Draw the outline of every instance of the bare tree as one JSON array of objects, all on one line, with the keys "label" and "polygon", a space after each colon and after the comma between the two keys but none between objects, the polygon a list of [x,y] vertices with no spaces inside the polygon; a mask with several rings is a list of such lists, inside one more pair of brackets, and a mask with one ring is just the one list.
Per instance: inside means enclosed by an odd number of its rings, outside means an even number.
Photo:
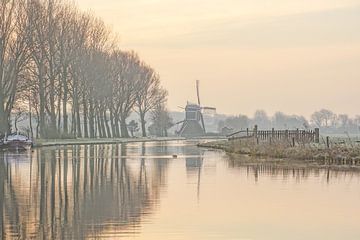
[{"label": "bare tree", "polygon": [[146,138],[146,114],[150,111],[154,109],[157,105],[165,103],[167,99],[167,91],[161,88],[160,81],[160,76],[150,67],[143,63],[141,66],[139,83],[138,85],[138,89],[136,92],[136,100],[135,104],[136,106],[136,110],[139,115],[141,124],[142,136]]},{"label": "bare tree", "polygon": [[[135,52],[125,52],[118,49],[112,33],[102,20],[91,15],[82,13],[76,8],[70,5],[64,0],[0,0],[0,132],[4,133],[10,130],[11,113],[17,102],[27,106],[30,123],[29,130],[33,129],[32,119],[36,120],[36,135],[43,138],[56,137],[125,137],[129,137],[126,121],[129,116],[135,109],[139,112],[142,123],[143,134],[146,135],[145,122],[146,114],[157,104],[164,102],[166,98],[166,91],[161,88],[159,75],[149,66],[142,62]],[[13,114],[17,115],[15,110]]]},{"label": "bare tree", "polygon": [[319,127],[325,127],[327,128],[335,124],[336,120],[336,113],[335,115],[332,111],[325,109],[323,109],[319,111],[313,113],[311,117],[311,121]]},{"label": "bare tree", "polygon": [[168,111],[165,106],[165,104],[157,104],[155,108],[152,111],[152,117],[151,115],[152,124],[149,128],[150,133],[157,136],[162,137],[167,137],[168,135],[168,129],[172,127],[173,123]]},{"label": "bare tree", "polygon": [[10,127],[10,115],[16,100],[16,94],[22,89],[19,89],[18,85],[21,80],[22,76],[21,76],[26,66],[28,59],[28,52],[26,40],[23,36],[26,36],[28,32],[27,16],[24,10],[25,1],[21,0],[1,0],[0,3],[0,133],[8,132]]},{"label": "bare tree", "polygon": [[121,137],[129,137],[126,120],[129,116],[136,102],[136,92],[138,88],[138,84],[140,80],[140,73],[139,68],[140,64],[140,60],[137,54],[133,52],[127,52],[115,51],[112,57],[114,66],[113,71],[113,99],[114,103],[111,105],[114,107],[113,114],[115,114],[116,120],[115,118],[116,124],[120,120]]},{"label": "bare tree", "polygon": [[271,124],[271,122],[267,114],[264,110],[257,110],[254,115],[253,121],[255,126],[256,125],[257,125],[262,128],[270,128]]}]

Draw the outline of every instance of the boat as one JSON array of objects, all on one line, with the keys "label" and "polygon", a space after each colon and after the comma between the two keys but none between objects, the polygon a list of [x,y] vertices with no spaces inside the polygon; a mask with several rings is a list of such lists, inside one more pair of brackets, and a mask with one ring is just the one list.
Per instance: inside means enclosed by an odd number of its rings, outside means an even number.
[{"label": "boat", "polygon": [[32,140],[26,136],[19,134],[13,134],[11,135],[5,136],[5,138],[3,140],[3,147],[12,150],[30,150],[33,144]]}]

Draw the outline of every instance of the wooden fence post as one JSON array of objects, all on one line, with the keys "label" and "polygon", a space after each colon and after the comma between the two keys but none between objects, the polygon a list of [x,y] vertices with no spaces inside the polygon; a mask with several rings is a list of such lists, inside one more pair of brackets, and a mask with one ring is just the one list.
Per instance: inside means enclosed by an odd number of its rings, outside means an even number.
[{"label": "wooden fence post", "polygon": [[315,143],[320,143],[320,132],[319,128],[315,128]]},{"label": "wooden fence post", "polygon": [[300,138],[298,137],[300,136],[299,133],[299,128],[297,128],[296,131],[296,139],[298,142]]},{"label": "wooden fence post", "polygon": [[326,142],[327,148],[330,148],[330,138],[328,135],[326,138]]},{"label": "wooden fence post", "polygon": [[254,137],[257,138],[258,138],[258,127],[256,124],[254,127]]}]

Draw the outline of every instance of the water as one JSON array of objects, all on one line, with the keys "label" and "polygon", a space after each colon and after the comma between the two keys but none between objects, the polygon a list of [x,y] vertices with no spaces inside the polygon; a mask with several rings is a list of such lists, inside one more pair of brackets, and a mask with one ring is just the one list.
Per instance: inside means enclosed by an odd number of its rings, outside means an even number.
[{"label": "water", "polygon": [[[14,153],[0,153],[0,239],[178,239],[356,239],[360,239],[360,174],[355,171],[339,171],[267,164],[249,164],[231,158],[220,152],[200,149],[191,142],[179,142],[163,143],[134,143],[122,145],[74,146],[38,149],[31,153],[18,154]],[[172,154],[177,154],[178,158],[173,158]]]}]

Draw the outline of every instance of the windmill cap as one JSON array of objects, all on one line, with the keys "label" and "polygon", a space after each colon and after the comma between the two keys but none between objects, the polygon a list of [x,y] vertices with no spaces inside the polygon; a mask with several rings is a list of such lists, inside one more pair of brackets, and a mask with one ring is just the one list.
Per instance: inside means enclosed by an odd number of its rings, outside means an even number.
[{"label": "windmill cap", "polygon": [[186,108],[187,112],[189,110],[201,110],[201,107],[199,105],[195,104],[189,104],[191,103],[187,104]]}]

